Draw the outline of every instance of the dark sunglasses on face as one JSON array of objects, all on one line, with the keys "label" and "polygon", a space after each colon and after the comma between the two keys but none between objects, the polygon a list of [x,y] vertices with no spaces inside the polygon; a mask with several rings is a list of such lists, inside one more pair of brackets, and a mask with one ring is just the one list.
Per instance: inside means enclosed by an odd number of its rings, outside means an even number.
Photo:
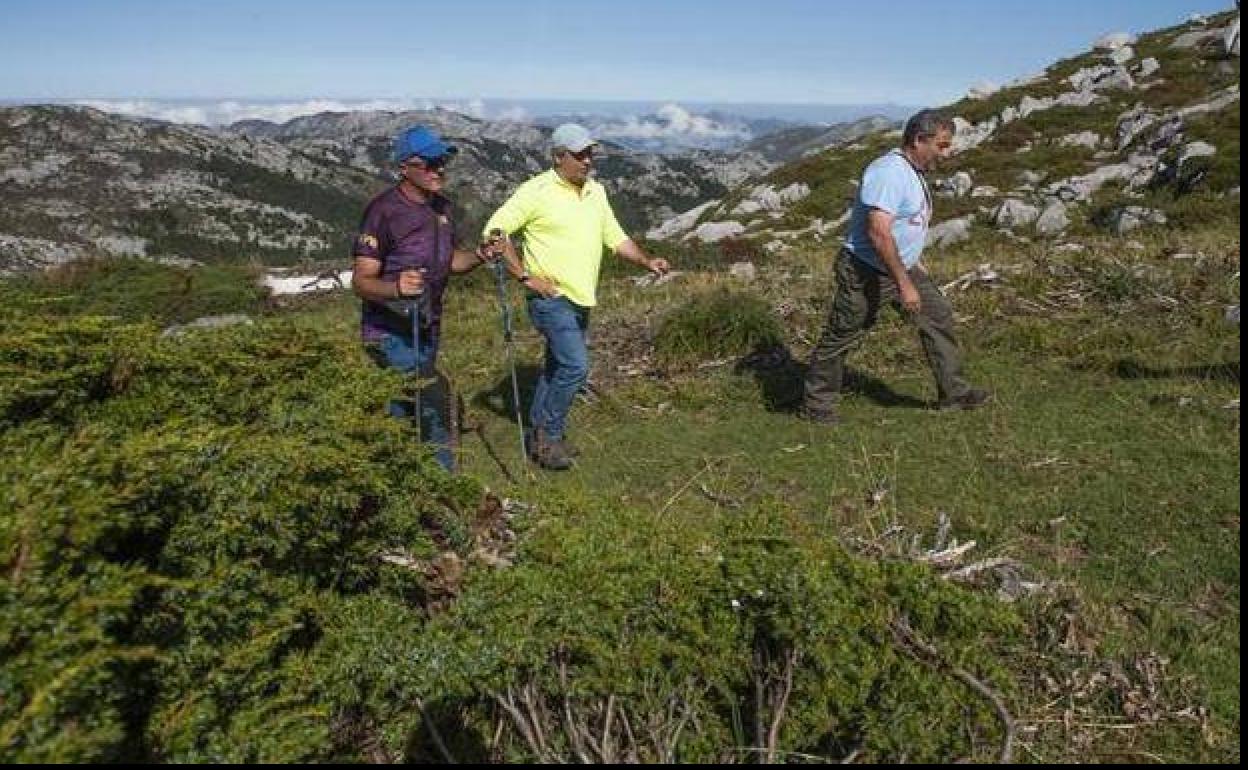
[{"label": "dark sunglasses on face", "polygon": [[408,162],[405,165],[416,170],[431,173],[444,173],[446,167],[449,160],[444,157],[431,160],[416,159]]},{"label": "dark sunglasses on face", "polygon": [[594,154],[594,148],[590,146],[578,152],[573,152],[569,151],[570,155],[579,161],[584,162],[593,158]]}]

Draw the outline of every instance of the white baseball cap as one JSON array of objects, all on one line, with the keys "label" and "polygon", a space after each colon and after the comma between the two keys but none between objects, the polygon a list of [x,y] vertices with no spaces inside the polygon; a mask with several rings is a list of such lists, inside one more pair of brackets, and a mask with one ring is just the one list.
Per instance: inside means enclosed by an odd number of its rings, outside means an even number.
[{"label": "white baseball cap", "polygon": [[598,144],[597,140],[593,138],[588,129],[576,123],[563,123],[554,130],[551,139],[551,145],[553,149],[565,149],[575,153],[581,151],[590,146]]}]

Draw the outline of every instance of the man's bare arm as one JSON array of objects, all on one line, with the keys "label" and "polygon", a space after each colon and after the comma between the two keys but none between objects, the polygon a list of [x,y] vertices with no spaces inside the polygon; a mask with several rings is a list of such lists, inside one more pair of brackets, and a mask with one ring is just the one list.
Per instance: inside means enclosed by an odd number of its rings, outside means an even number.
[{"label": "man's bare arm", "polygon": [[867,235],[884,266],[898,287],[902,305],[910,312],[919,312],[921,305],[920,295],[909,276],[901,258],[892,234],[893,215],[880,209],[873,209],[868,212],[867,221]]},{"label": "man's bare arm", "polygon": [[649,271],[660,274],[670,271],[670,266],[666,260],[661,258],[651,258],[631,238],[626,240],[617,247],[615,252],[618,256],[642,267]]},{"label": "man's bare arm", "polygon": [[415,296],[423,290],[424,284],[423,276],[419,271],[413,270],[402,271],[396,281],[388,281],[381,278],[382,262],[376,259],[357,255],[354,260],[352,279],[352,291],[363,299],[380,304],[399,298]]}]

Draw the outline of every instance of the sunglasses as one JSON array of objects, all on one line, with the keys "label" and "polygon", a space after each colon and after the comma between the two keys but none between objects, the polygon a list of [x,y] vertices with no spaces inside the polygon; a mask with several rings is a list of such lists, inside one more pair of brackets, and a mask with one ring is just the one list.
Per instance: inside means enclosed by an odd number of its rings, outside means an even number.
[{"label": "sunglasses", "polygon": [[590,146],[578,152],[572,152],[570,150],[568,154],[582,162],[593,159],[594,153],[594,147]]},{"label": "sunglasses", "polygon": [[424,171],[428,173],[443,173],[449,161],[448,157],[442,157],[430,160],[419,159],[406,162],[403,165],[419,171]]}]

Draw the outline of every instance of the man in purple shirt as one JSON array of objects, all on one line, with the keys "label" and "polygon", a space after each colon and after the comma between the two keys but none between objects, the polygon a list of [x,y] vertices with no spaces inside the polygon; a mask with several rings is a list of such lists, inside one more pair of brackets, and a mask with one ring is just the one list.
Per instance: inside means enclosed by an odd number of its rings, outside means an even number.
[{"label": "man in purple shirt", "polygon": [[[400,177],[398,184],[374,198],[365,210],[354,246],[353,290],[362,300],[361,334],[364,341],[380,364],[421,378],[433,373],[439,340],[443,297],[450,274],[469,271],[485,260],[485,250],[469,251],[455,248],[455,231],[450,201],[442,195],[445,179],[445,166],[458,150],[424,126],[413,126],[395,139],[393,155]],[[417,398],[414,403],[392,399],[387,409],[392,416],[412,418],[419,403],[420,434],[436,448],[436,460],[449,471],[455,467],[446,420],[446,392],[440,381],[427,389],[430,398]],[[403,307],[408,314],[395,311]]]}]

